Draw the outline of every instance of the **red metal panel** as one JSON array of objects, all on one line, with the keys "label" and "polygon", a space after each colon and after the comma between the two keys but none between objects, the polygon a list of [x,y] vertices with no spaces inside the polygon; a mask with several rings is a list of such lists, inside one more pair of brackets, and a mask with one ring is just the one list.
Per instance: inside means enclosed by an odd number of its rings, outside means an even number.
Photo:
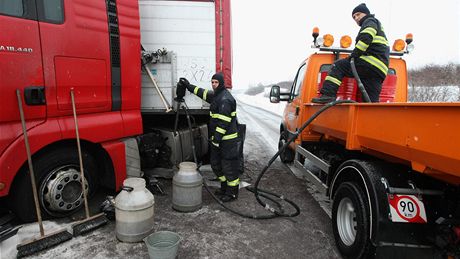
[{"label": "red metal panel", "polygon": [[[12,181],[19,169],[27,160],[24,139],[22,135],[10,144],[0,158],[0,182],[6,183],[6,188],[0,191],[0,197],[6,195],[9,191]],[[60,130],[57,120],[51,119],[40,125],[29,130],[28,131],[29,142],[32,155],[47,145],[61,139]]]},{"label": "red metal panel", "polygon": [[126,179],[126,166],[125,147],[124,143],[120,141],[115,141],[111,142],[103,143],[102,145],[109,155],[113,164],[114,169],[115,173],[115,185],[116,191],[120,190],[124,180]]},{"label": "red metal panel", "polygon": [[71,111],[72,109],[70,94],[70,90],[74,88],[76,106],[78,111],[86,110],[86,112],[92,111],[90,112],[104,111],[109,109],[110,99],[110,86],[108,83],[106,65],[104,60],[68,57],[55,57],[55,67],[57,90],[57,97],[58,109]]},{"label": "red metal panel", "polygon": [[140,118],[141,95],[140,50],[140,27],[139,16],[138,1],[126,0],[121,1],[117,1],[118,18],[120,37],[120,49],[121,71],[121,86],[122,106],[122,110],[137,110]]},{"label": "red metal panel", "polygon": [[396,93],[396,88],[397,76],[395,75],[387,75],[387,76],[382,85],[382,89],[380,95],[380,102],[394,102],[395,97]]},{"label": "red metal panel", "polygon": [[[340,86],[337,92],[337,99],[342,100],[354,100],[360,102],[362,101],[361,97],[361,93],[359,92],[356,80],[354,78],[344,77]],[[380,102],[394,102],[396,93],[397,79],[397,75],[388,75],[382,84],[382,90],[380,94]],[[320,96],[320,91],[324,83],[327,74],[326,70],[320,73],[320,81],[318,85],[317,95]]]},{"label": "red metal panel", "polygon": [[[118,112],[85,114],[78,117],[80,138],[93,143],[116,142],[125,137],[139,134],[142,130],[142,124],[139,113],[133,111],[122,114]],[[32,155],[47,146],[64,139],[75,139],[75,129],[72,115],[64,117],[54,118],[49,119],[44,123],[29,130],[29,139]],[[6,183],[6,188],[0,192],[0,197],[8,193],[11,183],[15,175],[27,159],[24,144],[24,140],[21,135],[7,148],[0,158],[0,182]],[[121,158],[120,151],[112,151],[116,152],[114,166],[116,170],[116,177],[122,177],[126,169],[121,170],[121,164],[125,162],[125,158]],[[124,143],[123,146],[123,157],[124,155]]]},{"label": "red metal panel", "polygon": [[[98,113],[78,115],[78,123],[80,138],[95,143],[99,143],[125,137],[123,127],[121,114],[118,112],[110,112],[108,113]],[[69,116],[65,116],[58,119],[62,134],[62,139],[75,139],[75,126],[73,117]]]},{"label": "red metal panel", "polygon": [[123,122],[124,128],[123,126],[124,131],[123,135],[126,136],[133,136],[137,135],[142,134],[143,131],[142,118],[140,113],[139,110],[133,110],[129,111],[123,111],[122,114]]},{"label": "red metal panel", "polygon": [[[61,73],[66,73],[66,69],[70,74],[78,74],[78,68],[71,63],[75,63],[72,58],[81,60],[88,59],[103,61],[105,65],[104,71],[97,65],[98,73],[105,74],[106,78],[111,78],[109,42],[108,29],[107,14],[105,1],[93,1],[76,0],[72,1],[65,1],[65,20],[63,24],[53,24],[44,22],[40,22],[40,29],[43,57],[43,63],[45,74],[46,93],[48,109],[48,117],[57,116],[71,115],[71,110],[58,110],[58,98],[66,98],[67,86],[58,85],[56,72]],[[110,111],[111,107],[111,97],[103,107],[99,106],[96,110],[94,107],[84,108],[79,108],[78,113]],[[76,91],[77,104],[83,99],[89,99],[93,98],[90,91],[85,92],[80,92]],[[79,80],[79,83],[88,83],[89,85],[78,87],[88,89],[91,87],[91,82],[76,78],[69,78],[66,83],[71,84],[72,79]],[[111,88],[111,81],[106,79],[107,89]],[[67,100],[70,101],[70,93],[67,93]],[[58,97],[58,91],[65,95]],[[108,92],[108,96],[111,96],[111,92]],[[62,75],[59,79],[63,79]]]},{"label": "red metal panel", "polygon": [[230,0],[215,0],[216,24],[216,71],[221,71],[224,73],[226,86],[231,89],[232,87],[232,56],[231,33],[231,15]]},{"label": "red metal panel", "polygon": [[[43,70],[41,60],[41,49],[39,37],[38,23],[35,21],[0,15],[0,116],[0,154],[2,154],[5,150],[16,138],[22,134],[16,93],[16,89],[20,89],[23,96],[24,88],[31,86],[44,86],[43,75]],[[28,129],[43,122],[46,116],[46,105],[32,106],[23,104]]]}]

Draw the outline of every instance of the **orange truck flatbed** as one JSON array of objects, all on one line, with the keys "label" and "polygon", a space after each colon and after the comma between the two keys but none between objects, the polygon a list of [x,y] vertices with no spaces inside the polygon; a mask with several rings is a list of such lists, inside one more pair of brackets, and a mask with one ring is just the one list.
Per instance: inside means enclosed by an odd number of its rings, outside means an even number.
[{"label": "orange truck flatbed", "polygon": [[[378,103],[361,103],[361,92],[354,77],[343,77],[336,93],[336,101],[325,105],[311,103],[312,98],[321,96],[321,90],[336,60],[340,58],[347,58],[353,49],[345,47],[323,46],[324,40],[317,41],[318,33],[314,30],[313,34],[316,51],[301,62],[289,92],[282,92],[278,85],[271,86],[270,101],[276,103],[282,101],[287,101],[280,125],[279,158],[284,163],[292,164],[291,169],[315,185],[317,191],[330,198],[332,227],[337,247],[343,258],[460,258],[460,103],[408,103],[408,76],[406,63],[402,56],[409,52],[412,36],[406,39],[407,46],[404,51],[395,49],[391,52],[387,75],[382,84]],[[439,240],[449,240],[447,245],[440,246]]]},{"label": "orange truck flatbed", "polygon": [[[328,139],[341,141],[348,150],[358,150],[386,159],[409,164],[414,170],[448,182],[460,186],[460,136],[459,132],[460,126],[460,103],[383,103],[373,104],[357,103],[355,104],[344,104],[333,107],[326,111],[313,121],[310,127],[306,130],[301,137],[303,141],[317,140],[319,134]],[[303,122],[323,106],[307,103],[304,108]]]}]

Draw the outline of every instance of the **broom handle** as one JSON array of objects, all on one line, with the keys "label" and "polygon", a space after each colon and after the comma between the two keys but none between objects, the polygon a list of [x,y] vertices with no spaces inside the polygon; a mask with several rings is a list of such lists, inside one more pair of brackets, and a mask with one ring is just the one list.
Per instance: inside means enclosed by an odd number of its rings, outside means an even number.
[{"label": "broom handle", "polygon": [[25,144],[27,156],[29,170],[32,186],[33,195],[37,218],[40,230],[40,233],[43,238],[44,235],[44,229],[42,221],[41,212],[38,199],[36,184],[31,155],[26,126],[21,97],[19,88],[18,90],[17,88],[16,92],[21,121]]},{"label": "broom handle", "polygon": [[161,90],[158,86],[155,79],[154,78],[152,74],[147,66],[148,65],[144,65],[144,70],[145,68],[146,72],[150,78],[154,85],[162,101],[167,113],[171,111],[172,111],[170,104],[167,101],[164,96],[164,95]]},{"label": "broom handle", "polygon": [[85,207],[86,219],[90,217],[88,204],[86,191],[85,190],[85,184],[84,169],[83,165],[81,149],[80,142],[78,124],[76,110],[74,94],[74,92],[72,88],[70,92],[71,94],[71,98],[73,114],[75,127],[76,134],[77,144],[79,159],[80,169],[81,183],[84,200]]}]

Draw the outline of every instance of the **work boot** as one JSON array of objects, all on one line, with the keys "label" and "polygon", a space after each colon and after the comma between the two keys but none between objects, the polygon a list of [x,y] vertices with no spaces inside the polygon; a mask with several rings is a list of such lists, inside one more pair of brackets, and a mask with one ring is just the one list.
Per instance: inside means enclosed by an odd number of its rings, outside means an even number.
[{"label": "work boot", "polygon": [[312,101],[314,103],[323,103],[321,104],[332,102],[336,100],[336,97],[332,96],[324,95],[324,94],[320,97],[316,98],[312,98],[311,102]]},{"label": "work boot", "polygon": [[227,191],[224,195],[220,197],[220,200],[223,202],[229,202],[237,199],[238,197],[239,185],[235,186],[229,186],[227,187]]},{"label": "work boot", "polygon": [[227,183],[225,182],[221,182],[221,186],[220,189],[215,190],[214,194],[220,196],[224,195],[226,192],[227,187]]}]

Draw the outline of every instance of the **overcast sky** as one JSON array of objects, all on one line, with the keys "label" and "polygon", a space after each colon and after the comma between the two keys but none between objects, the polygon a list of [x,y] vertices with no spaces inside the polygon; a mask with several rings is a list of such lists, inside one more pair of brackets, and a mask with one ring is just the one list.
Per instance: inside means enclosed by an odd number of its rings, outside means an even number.
[{"label": "overcast sky", "polygon": [[[312,52],[311,45],[312,40],[311,33],[314,26],[320,27],[320,35],[328,33],[334,36],[336,45],[342,35],[347,34],[352,37],[353,43],[359,28],[350,16],[353,8],[363,1],[346,1],[340,0],[318,1],[296,0],[232,0],[233,66],[233,88],[245,88],[249,85],[256,85],[260,82],[266,84],[293,79],[300,62]],[[409,0],[369,0],[365,2],[370,10],[382,23],[391,46],[396,38],[404,38],[407,33],[413,33],[415,49],[406,59],[409,68],[415,68],[431,63],[439,64],[454,63],[460,63],[460,5],[458,0],[443,0],[431,1]]]}]

